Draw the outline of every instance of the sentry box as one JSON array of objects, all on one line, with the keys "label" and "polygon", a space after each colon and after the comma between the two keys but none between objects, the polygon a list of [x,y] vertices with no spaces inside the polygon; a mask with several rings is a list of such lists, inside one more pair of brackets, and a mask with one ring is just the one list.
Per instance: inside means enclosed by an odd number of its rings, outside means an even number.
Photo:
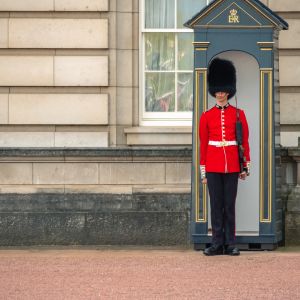
[{"label": "sentry box", "polygon": [[[245,111],[250,128],[251,174],[245,182],[239,181],[238,195],[236,202],[236,237],[237,245],[242,249],[274,249],[282,239],[283,225],[283,219],[282,202],[280,196],[280,160],[279,153],[280,133],[279,128],[280,124],[279,113],[280,102],[279,97],[279,66],[278,43],[279,30],[288,30],[288,24],[281,18],[258,0],[214,0],[184,25],[194,30],[194,93],[193,126],[193,151],[191,225],[192,240],[196,250],[205,248],[211,241],[211,232],[209,198],[207,187],[201,184],[199,169],[199,120],[201,113],[214,105],[215,101],[207,93],[207,70],[211,60],[216,57],[228,59],[234,63],[237,73],[237,92],[238,106]],[[235,106],[235,101],[231,99],[231,104]]]}]

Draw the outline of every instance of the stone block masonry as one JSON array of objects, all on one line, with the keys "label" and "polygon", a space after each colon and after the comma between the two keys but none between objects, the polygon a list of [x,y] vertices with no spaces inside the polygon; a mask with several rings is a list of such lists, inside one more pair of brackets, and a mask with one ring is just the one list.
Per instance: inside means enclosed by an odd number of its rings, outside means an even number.
[{"label": "stone block masonry", "polygon": [[188,245],[190,240],[189,226],[191,196],[190,192],[191,148],[151,148],[79,149],[49,148],[23,149],[1,148],[0,153],[0,246],[47,245]]},{"label": "stone block masonry", "polygon": [[130,195],[110,194],[29,194],[25,195],[15,194],[0,194],[0,246],[48,245],[186,245],[189,241],[189,210],[190,194],[149,194],[138,193]]}]

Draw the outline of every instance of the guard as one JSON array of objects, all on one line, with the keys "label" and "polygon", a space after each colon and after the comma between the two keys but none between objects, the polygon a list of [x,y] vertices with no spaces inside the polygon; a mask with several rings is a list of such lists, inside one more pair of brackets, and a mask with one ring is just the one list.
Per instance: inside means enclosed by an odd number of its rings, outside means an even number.
[{"label": "guard", "polygon": [[[229,104],[228,100],[235,96],[236,92],[236,71],[232,62],[227,60],[216,58],[211,62],[208,72],[208,77],[209,93],[216,98],[216,105],[212,108],[201,115],[199,131],[200,145],[200,168],[202,183],[208,185],[211,208],[212,238],[212,245],[204,250],[204,254],[209,256],[225,254],[232,255],[239,255],[240,253],[235,244],[235,205],[238,183],[238,178],[245,180],[250,173],[250,155],[248,138],[249,134],[247,122],[244,111]],[[241,130],[238,129],[237,124],[241,124]]]}]

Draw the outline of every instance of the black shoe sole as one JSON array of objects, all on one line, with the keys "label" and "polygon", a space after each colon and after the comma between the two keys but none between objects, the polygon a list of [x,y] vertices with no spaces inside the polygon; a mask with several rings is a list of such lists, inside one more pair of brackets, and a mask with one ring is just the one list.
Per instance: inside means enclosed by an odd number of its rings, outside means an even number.
[{"label": "black shoe sole", "polygon": [[203,252],[204,255],[208,256],[212,256],[223,255],[223,252],[209,253],[207,253]]},{"label": "black shoe sole", "polygon": [[223,254],[233,256],[239,256],[240,254],[241,253],[236,253],[226,252]]}]

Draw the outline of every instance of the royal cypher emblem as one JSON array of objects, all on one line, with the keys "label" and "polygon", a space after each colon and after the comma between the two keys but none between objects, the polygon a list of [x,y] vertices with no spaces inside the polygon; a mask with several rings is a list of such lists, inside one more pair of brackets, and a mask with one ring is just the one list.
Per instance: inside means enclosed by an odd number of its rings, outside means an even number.
[{"label": "royal cypher emblem", "polygon": [[237,23],[241,22],[239,20],[239,16],[237,14],[237,10],[233,9],[231,10],[230,11],[230,15],[228,17],[228,22],[231,23]]}]

